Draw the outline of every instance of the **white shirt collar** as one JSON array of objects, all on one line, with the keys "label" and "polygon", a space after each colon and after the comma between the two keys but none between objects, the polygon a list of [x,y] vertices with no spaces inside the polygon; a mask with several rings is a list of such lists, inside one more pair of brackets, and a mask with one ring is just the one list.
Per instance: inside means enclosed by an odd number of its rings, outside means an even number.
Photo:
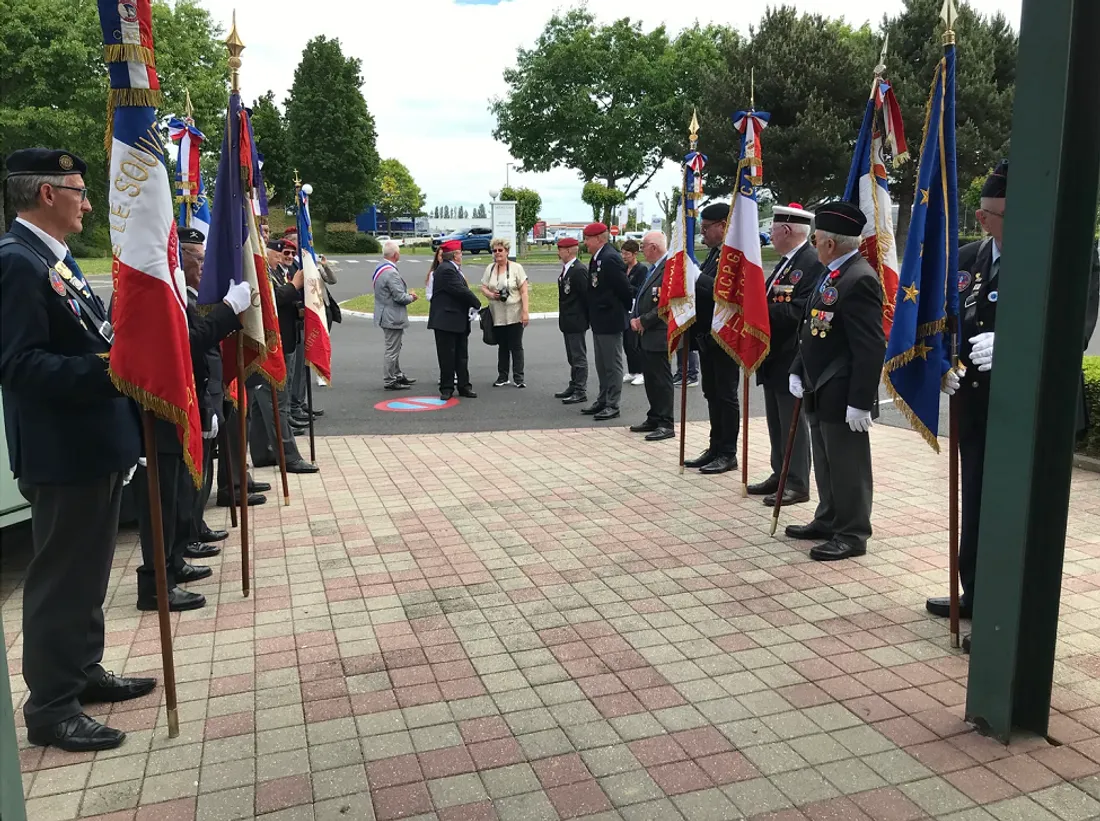
[{"label": "white shirt collar", "polygon": [[996,240],[991,240],[992,244],[992,262],[995,263],[998,261],[1001,255],[1001,251],[999,246]]},{"label": "white shirt collar", "polygon": [[850,252],[828,264],[827,268],[831,273],[840,269],[846,262],[859,253],[859,249],[857,249]]},{"label": "white shirt collar", "polygon": [[592,258],[594,260],[596,260],[602,251],[604,247],[608,244],[606,244],[601,246],[597,250],[597,251],[593,253]]},{"label": "white shirt collar", "polygon": [[66,245],[50,235],[37,226],[21,217],[17,217],[15,222],[22,225],[33,233],[37,238],[43,242],[51,253],[56,257],[58,261],[62,261],[68,253],[68,249]]},{"label": "white shirt collar", "polygon": [[794,256],[798,254],[801,250],[807,243],[807,240],[805,240],[793,249],[788,253],[783,255],[783,260],[788,261],[792,260]]}]

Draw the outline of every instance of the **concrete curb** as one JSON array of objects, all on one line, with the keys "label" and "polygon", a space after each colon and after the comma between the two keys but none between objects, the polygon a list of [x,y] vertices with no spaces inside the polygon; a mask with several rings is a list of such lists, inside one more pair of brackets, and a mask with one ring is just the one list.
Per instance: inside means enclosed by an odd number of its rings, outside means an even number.
[{"label": "concrete curb", "polygon": [[[373,314],[364,312],[353,311],[345,309],[341,309],[342,316],[349,316],[362,319],[368,319],[373,320]],[[531,320],[557,319],[559,316],[558,312],[548,312],[546,313],[537,313],[528,315]],[[423,316],[408,316],[409,322],[427,322],[429,317]]]},{"label": "concrete curb", "polygon": [[1100,473],[1100,458],[1091,457],[1083,454],[1074,454],[1073,463],[1074,467],[1096,473]]}]

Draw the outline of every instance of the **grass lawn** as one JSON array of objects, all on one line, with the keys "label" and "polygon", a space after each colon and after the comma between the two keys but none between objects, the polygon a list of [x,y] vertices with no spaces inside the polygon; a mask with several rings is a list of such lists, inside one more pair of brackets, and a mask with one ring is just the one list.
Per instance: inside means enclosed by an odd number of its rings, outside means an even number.
[{"label": "grass lawn", "polygon": [[[558,308],[558,292],[556,283],[529,283],[529,309],[531,313],[543,313],[556,312]],[[374,308],[374,294],[364,294],[340,303],[341,307],[346,309],[368,313],[372,313]],[[423,298],[423,289],[416,289],[421,298],[408,306],[408,311],[411,316],[428,316],[430,303]],[[478,297],[485,301],[478,291]]]},{"label": "grass lawn", "polygon": [[84,276],[110,275],[112,270],[112,265],[113,261],[111,257],[103,258],[80,258],[76,260]]}]

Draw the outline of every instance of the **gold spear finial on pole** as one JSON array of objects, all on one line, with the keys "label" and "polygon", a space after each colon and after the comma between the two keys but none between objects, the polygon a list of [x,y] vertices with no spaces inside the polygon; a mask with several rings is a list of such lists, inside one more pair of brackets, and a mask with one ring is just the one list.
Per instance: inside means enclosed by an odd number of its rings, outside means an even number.
[{"label": "gold spear finial on pole", "polygon": [[885,36],[880,54],[879,61],[874,70],[876,76],[880,76],[886,71],[886,59],[888,50],[889,36],[888,31]]},{"label": "gold spear finial on pole", "polygon": [[232,16],[232,24],[230,33],[225,42],[225,44],[230,54],[228,63],[231,71],[231,93],[239,93],[239,71],[242,64],[240,55],[245,48],[245,46],[238,33],[236,25],[235,9]]},{"label": "gold spear finial on pole", "polygon": [[294,182],[296,190],[301,189],[302,182],[299,176],[299,172],[296,168],[294,171]]},{"label": "gold spear finial on pole", "polygon": [[185,114],[185,119],[188,124],[193,124],[193,117],[194,111],[192,101],[189,93],[189,89],[185,89],[185,104],[184,108]]},{"label": "gold spear finial on pole", "polygon": [[955,36],[954,25],[958,18],[958,12],[953,0],[945,0],[941,12],[941,18],[945,25],[945,29],[943,37],[944,46],[955,44]]},{"label": "gold spear finial on pole", "polygon": [[690,123],[689,124],[689,132],[690,150],[695,151],[697,147],[698,138],[698,134],[700,127],[697,117],[697,110],[693,107],[693,115]]}]

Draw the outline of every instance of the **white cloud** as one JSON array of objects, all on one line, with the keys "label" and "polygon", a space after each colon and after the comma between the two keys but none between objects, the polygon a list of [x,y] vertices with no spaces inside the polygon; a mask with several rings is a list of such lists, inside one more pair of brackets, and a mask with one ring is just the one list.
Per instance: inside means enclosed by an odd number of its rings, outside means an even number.
[{"label": "white cloud", "polygon": [[[240,34],[246,45],[241,76],[242,95],[248,103],[271,88],[280,102],[288,94],[301,53],[308,40],[320,34],[339,38],[345,53],[362,59],[365,80],[363,91],[378,128],[378,149],[382,157],[394,156],[406,164],[428,197],[428,204],[475,204],[488,201],[488,191],[504,184],[505,164],[512,160],[507,148],[491,137],[494,119],[488,110],[489,98],[505,94],[502,70],[514,64],[517,48],[531,46],[553,12],[576,3],[553,4],[542,0],[504,0],[497,5],[462,5],[452,0],[409,0],[403,3],[321,2],[303,3],[298,0],[199,0],[228,31],[234,5]],[[709,4],[687,13],[684,5],[661,0],[631,0],[630,4],[609,0],[588,0],[588,8],[604,22],[628,15],[650,29],[664,23],[672,33],[695,22],[729,24],[746,32],[764,13],[763,3],[748,12],[742,3]],[[512,169],[511,181],[537,189],[543,198],[544,217],[582,220],[591,212],[579,199],[581,184],[575,172],[562,168],[546,174],[518,173]],[[845,18],[854,25],[879,23],[883,15],[897,13],[902,0],[889,0],[876,4],[856,4],[848,0],[785,0],[801,11]],[[666,191],[680,179],[678,170],[668,163],[637,201],[648,216],[657,212],[655,192]],[[982,14],[1003,13],[1013,26],[1018,26],[1022,0],[971,0],[971,5]]]}]

